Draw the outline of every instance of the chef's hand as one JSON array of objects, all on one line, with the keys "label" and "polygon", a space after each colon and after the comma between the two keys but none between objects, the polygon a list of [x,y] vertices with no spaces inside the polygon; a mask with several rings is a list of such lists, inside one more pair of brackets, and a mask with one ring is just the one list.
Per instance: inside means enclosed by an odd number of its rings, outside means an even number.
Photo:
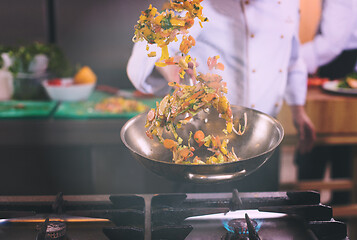
[{"label": "chef's hand", "polygon": [[180,82],[179,72],[180,68],[178,66],[174,65],[166,65],[168,66],[160,67],[155,67],[158,72],[169,82]]},{"label": "chef's hand", "polygon": [[[184,80],[180,78],[180,76],[179,72],[181,68],[179,66],[175,65],[166,65],[168,66],[160,67],[156,67],[156,70],[169,82],[174,82],[183,83],[183,82]],[[195,75],[194,77],[193,64],[191,63],[188,64],[188,69],[185,70],[185,78],[188,77],[194,79]],[[175,57],[174,61],[179,61],[180,57]],[[188,84],[189,83],[185,83],[184,81],[184,84]],[[197,62],[196,65],[197,67]]]},{"label": "chef's hand", "polygon": [[299,105],[295,105],[291,106],[292,115],[294,124],[298,132],[299,140],[298,146],[298,150],[300,154],[305,154],[311,151],[313,147],[315,139],[316,139],[316,135],[314,126],[310,119],[306,113],[304,107]]}]

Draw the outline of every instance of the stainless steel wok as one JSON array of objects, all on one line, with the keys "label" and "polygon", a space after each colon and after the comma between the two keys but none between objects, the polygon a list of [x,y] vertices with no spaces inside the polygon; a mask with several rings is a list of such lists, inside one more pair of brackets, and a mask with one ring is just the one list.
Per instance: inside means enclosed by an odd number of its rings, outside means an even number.
[{"label": "stainless steel wok", "polygon": [[[183,181],[195,183],[209,183],[229,181],[240,179],[255,171],[267,161],[281,142],[283,138],[284,133],[282,125],[276,120],[270,116],[261,112],[248,108],[237,106],[232,106],[232,110],[234,117],[234,126],[237,127],[239,123],[243,124],[243,117],[245,112],[247,115],[247,124],[245,133],[240,136],[234,133],[228,135],[229,139],[229,150],[233,146],[236,154],[241,160],[236,162],[210,165],[194,165],[178,164],[172,163],[172,152],[166,149],[156,139],[152,140],[145,135],[146,127],[145,129],[146,113],[141,114],[129,120],[123,127],[121,131],[121,138],[124,144],[129,148],[136,159],[153,172],[168,179],[176,181]],[[193,118],[191,122],[178,129],[178,133],[183,139],[187,141],[190,131],[194,132],[199,129],[207,134],[210,133],[224,137],[224,133],[222,131],[225,127],[225,120],[219,118],[215,109],[211,108],[208,112],[202,111]],[[202,147],[196,148],[195,155],[199,155],[202,159],[213,154]]]}]

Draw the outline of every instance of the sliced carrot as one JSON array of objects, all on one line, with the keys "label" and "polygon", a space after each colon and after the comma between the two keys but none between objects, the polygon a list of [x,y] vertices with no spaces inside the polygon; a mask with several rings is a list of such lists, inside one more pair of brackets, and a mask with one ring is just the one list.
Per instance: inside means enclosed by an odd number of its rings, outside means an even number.
[{"label": "sliced carrot", "polygon": [[170,139],[165,139],[163,143],[165,148],[170,149],[176,146],[176,142],[174,140]]},{"label": "sliced carrot", "polygon": [[154,120],[155,114],[155,109],[151,109],[148,113],[147,116],[147,120],[151,122],[152,121]]},{"label": "sliced carrot", "polygon": [[232,117],[232,111],[229,105],[227,109],[226,115],[230,118]]},{"label": "sliced carrot", "polygon": [[151,139],[153,139],[153,137],[151,133],[152,132],[146,131],[146,135]]},{"label": "sliced carrot", "polygon": [[203,132],[204,131],[199,130],[195,132],[194,136],[194,140],[198,143],[201,144],[199,143],[203,143],[203,140],[205,136]]},{"label": "sliced carrot", "polygon": [[217,136],[215,137],[218,148],[221,148],[221,142],[219,136]]},{"label": "sliced carrot", "polygon": [[202,99],[202,101],[207,102],[213,101],[212,100],[216,95],[212,93],[209,93],[205,95]]},{"label": "sliced carrot", "polygon": [[191,102],[187,101],[185,102],[181,105],[181,109],[183,109],[189,105],[190,103]]},{"label": "sliced carrot", "polygon": [[215,67],[215,68],[223,71],[224,69],[224,65],[221,63],[217,63]]},{"label": "sliced carrot", "polygon": [[171,57],[168,59],[164,60],[164,62],[168,65],[174,65],[175,64],[174,59],[175,58]]},{"label": "sliced carrot", "polygon": [[212,82],[209,82],[207,85],[212,88],[217,89],[219,89],[221,87],[221,83],[216,81]]},{"label": "sliced carrot", "polygon": [[203,91],[205,90],[201,90],[195,93],[184,101],[189,102],[191,100],[195,99],[200,95],[205,92]]},{"label": "sliced carrot", "polygon": [[180,151],[180,155],[185,159],[189,157],[191,153],[191,151],[187,148],[185,148]]}]

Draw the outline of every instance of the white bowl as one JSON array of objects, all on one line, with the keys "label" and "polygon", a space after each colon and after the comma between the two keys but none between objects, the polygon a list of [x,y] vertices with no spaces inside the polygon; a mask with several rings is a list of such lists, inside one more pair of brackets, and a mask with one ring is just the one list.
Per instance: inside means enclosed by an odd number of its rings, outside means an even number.
[{"label": "white bowl", "polygon": [[73,84],[73,79],[71,78],[62,78],[58,84],[59,85],[53,85],[48,82],[52,80],[46,80],[41,83],[44,87],[47,93],[52,100],[59,101],[72,101],[70,102],[87,100],[93,91],[95,87],[95,83],[81,84]]}]

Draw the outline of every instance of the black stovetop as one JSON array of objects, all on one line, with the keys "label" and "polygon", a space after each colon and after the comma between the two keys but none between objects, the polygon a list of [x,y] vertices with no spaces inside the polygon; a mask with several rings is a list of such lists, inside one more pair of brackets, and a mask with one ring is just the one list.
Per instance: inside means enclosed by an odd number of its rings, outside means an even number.
[{"label": "black stovetop", "polygon": [[[271,192],[239,193],[235,190],[231,193],[153,194],[119,195],[64,196],[60,193],[56,196],[0,197],[0,231],[0,239],[47,239],[45,231],[49,229],[47,225],[43,226],[46,218],[48,223],[64,222],[66,227],[64,239],[97,239],[133,239],[137,240],[164,239],[185,239],[189,240],[210,239],[268,239],[283,240],[287,239],[308,240],[325,239],[338,240],[347,239],[346,224],[333,220],[331,207],[320,204],[320,197],[318,193],[310,191],[300,192]],[[236,222],[243,222],[251,230],[244,229]]]}]

